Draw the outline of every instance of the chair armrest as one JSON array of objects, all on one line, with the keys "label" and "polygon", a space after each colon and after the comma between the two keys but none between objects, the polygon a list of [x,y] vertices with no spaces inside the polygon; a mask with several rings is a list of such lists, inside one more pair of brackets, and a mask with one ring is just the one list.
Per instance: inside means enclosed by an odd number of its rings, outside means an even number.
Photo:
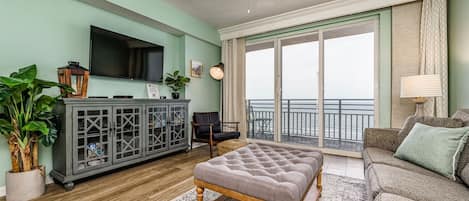
[{"label": "chair armrest", "polygon": [[223,124],[240,124],[240,122],[220,122]]},{"label": "chair armrest", "polygon": [[389,128],[366,128],[364,132],[364,148],[373,147],[379,148],[394,152],[396,151],[398,146],[399,146],[398,134],[400,130],[401,129]]}]

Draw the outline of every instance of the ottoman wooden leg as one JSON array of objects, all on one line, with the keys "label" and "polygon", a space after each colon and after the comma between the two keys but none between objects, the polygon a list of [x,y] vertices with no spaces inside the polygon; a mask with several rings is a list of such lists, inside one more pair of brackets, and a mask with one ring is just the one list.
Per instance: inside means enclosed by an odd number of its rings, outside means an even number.
[{"label": "ottoman wooden leg", "polygon": [[322,166],[321,169],[319,171],[317,178],[317,187],[319,195],[319,197],[321,197],[322,191]]},{"label": "ottoman wooden leg", "polygon": [[197,201],[203,201],[203,197],[204,189],[203,187],[198,187],[196,188],[197,196]]}]

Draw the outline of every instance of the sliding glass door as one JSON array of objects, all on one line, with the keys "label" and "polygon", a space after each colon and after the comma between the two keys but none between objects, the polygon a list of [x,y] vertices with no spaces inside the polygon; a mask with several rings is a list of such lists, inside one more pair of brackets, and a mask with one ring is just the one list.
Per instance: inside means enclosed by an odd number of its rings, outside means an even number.
[{"label": "sliding glass door", "polygon": [[374,126],[374,93],[375,43],[374,22],[360,24],[330,29],[323,32],[324,46],[324,121],[324,140],[323,147],[358,152],[362,150],[363,132],[365,128]]},{"label": "sliding glass door", "polygon": [[274,77],[275,59],[274,42],[265,42],[247,46],[246,51],[246,106],[247,106],[246,110],[248,125],[248,138],[259,139],[273,141],[274,137],[274,89],[275,81]]},{"label": "sliding glass door", "polygon": [[248,137],[252,138],[331,149],[356,152],[361,151],[363,144],[363,129],[375,126],[375,107],[377,54],[377,24],[374,20],[324,29],[319,29],[313,32],[286,36],[255,43],[247,44],[246,63],[246,85],[247,109],[249,129]]},{"label": "sliding glass door", "polygon": [[280,40],[281,48],[281,61],[282,73],[281,86],[282,90],[281,109],[281,141],[288,143],[296,143],[308,145],[318,146],[320,132],[319,127],[319,115],[320,113],[318,105],[318,89],[319,79],[318,75],[319,67],[319,37],[318,33],[313,33],[304,35],[291,37]]}]

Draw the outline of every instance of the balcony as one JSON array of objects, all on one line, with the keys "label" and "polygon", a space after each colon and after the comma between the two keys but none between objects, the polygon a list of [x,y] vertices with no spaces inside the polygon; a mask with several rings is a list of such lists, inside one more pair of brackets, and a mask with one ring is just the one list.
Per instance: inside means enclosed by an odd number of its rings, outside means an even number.
[{"label": "balcony", "polygon": [[[359,152],[363,149],[363,133],[364,129],[374,126],[374,99],[324,99],[324,136],[323,147],[348,151]],[[320,133],[319,122],[318,105],[316,99],[282,99],[281,124],[281,141],[284,143],[289,143],[318,146]],[[274,99],[247,99],[248,123],[248,137],[254,139],[273,140],[274,122]]]}]

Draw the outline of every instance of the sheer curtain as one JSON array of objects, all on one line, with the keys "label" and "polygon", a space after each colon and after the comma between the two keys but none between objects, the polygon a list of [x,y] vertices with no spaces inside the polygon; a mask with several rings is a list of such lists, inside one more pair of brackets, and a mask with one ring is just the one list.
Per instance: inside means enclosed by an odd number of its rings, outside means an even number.
[{"label": "sheer curtain", "polygon": [[245,40],[241,38],[242,39],[233,39],[222,41],[222,61],[224,64],[224,71],[225,75],[223,79],[222,109],[223,121],[232,121],[241,122],[239,127],[241,134],[241,138],[246,138],[246,133],[247,129],[246,122],[245,95]]},{"label": "sheer curtain", "polygon": [[424,107],[426,115],[434,115],[438,117],[448,117],[448,70],[447,35],[447,4],[446,0],[423,0],[422,9],[420,35],[420,74],[440,74],[442,86],[442,97],[433,98],[426,102]]}]

